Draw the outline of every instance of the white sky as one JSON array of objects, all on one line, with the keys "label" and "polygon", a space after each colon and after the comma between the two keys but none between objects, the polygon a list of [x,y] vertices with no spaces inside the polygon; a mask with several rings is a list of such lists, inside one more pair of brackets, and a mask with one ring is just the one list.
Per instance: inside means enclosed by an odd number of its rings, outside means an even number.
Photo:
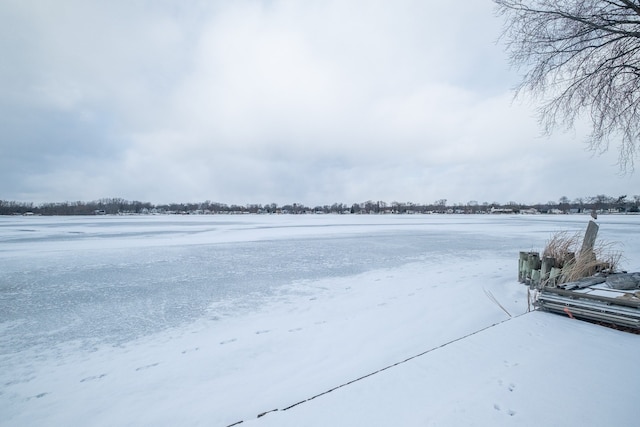
[{"label": "white sky", "polygon": [[513,100],[512,90],[519,76],[510,68],[501,44],[496,43],[502,24],[489,0],[435,1],[164,1],[4,0],[0,8],[0,199],[41,202],[119,197],[156,203],[212,200],[227,203],[304,203],[310,205],[371,200],[427,202],[446,197],[450,203],[509,201],[528,203],[605,194],[613,196],[640,194],[640,177],[618,173],[616,148],[596,157],[584,145],[585,128],[543,138],[535,117],[535,104]]}]

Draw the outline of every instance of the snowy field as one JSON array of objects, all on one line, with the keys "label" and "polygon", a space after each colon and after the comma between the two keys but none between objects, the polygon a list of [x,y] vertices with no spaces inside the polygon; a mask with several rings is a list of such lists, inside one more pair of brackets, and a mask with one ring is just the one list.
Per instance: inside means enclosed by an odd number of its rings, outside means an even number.
[{"label": "snowy field", "polygon": [[[640,337],[543,312],[527,312],[527,291],[516,279],[519,250],[540,250],[553,232],[585,230],[588,216],[288,216],[250,216],[0,217],[0,426],[227,426],[242,421],[242,426],[640,426],[640,367],[635,363],[640,350]],[[640,271],[640,216],[611,215],[599,217],[600,239],[618,243],[625,270]],[[505,307],[509,315],[489,299],[489,292]]]}]

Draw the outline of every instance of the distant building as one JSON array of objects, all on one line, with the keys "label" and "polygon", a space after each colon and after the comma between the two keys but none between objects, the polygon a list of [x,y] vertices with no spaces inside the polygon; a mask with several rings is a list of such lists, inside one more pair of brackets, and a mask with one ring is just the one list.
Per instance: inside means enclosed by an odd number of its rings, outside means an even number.
[{"label": "distant building", "polygon": [[513,209],[509,208],[498,208],[492,207],[490,211],[491,214],[512,214],[514,213]]}]

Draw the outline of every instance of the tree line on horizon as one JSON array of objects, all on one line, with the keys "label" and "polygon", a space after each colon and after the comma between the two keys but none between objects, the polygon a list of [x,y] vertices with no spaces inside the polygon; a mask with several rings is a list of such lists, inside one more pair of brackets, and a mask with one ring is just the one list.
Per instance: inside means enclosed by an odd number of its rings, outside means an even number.
[{"label": "tree line on horizon", "polygon": [[284,214],[322,213],[326,214],[395,213],[401,214],[412,213],[485,213],[495,210],[509,211],[517,213],[534,209],[542,213],[579,213],[587,211],[609,211],[635,213],[640,212],[640,195],[611,197],[604,194],[590,197],[578,198],[571,200],[565,196],[560,197],[558,201],[549,201],[545,203],[524,204],[511,201],[507,203],[470,201],[466,203],[448,203],[447,199],[440,199],[430,203],[395,202],[371,201],[350,204],[336,203],[329,205],[319,205],[311,207],[300,203],[280,205],[275,203],[238,205],[207,201],[199,203],[175,203],[155,205],[149,202],[131,201],[120,198],[105,198],[89,202],[80,201],[36,204],[28,202],[6,201],[0,199],[0,215],[85,215],[108,214],[228,214],[232,213],[269,214],[279,213]]}]

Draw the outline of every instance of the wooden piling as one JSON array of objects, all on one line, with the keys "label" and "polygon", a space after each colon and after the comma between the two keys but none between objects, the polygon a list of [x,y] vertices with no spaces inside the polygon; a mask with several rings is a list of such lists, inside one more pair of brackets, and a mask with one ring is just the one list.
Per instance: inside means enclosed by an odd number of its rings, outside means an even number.
[{"label": "wooden piling", "polygon": [[528,258],[529,266],[530,270],[535,270],[540,268],[540,255],[536,252],[530,252],[528,256]]},{"label": "wooden piling", "polygon": [[549,281],[548,282],[550,286],[555,287],[561,275],[562,271],[562,269],[557,267],[552,267],[550,271],[549,277]]},{"label": "wooden piling", "polygon": [[579,253],[581,257],[586,256],[590,257],[593,253],[594,247],[598,232],[599,226],[592,220],[590,220],[584,237],[581,249]]},{"label": "wooden piling", "polygon": [[538,269],[534,270],[532,270],[531,275],[530,285],[529,285],[531,289],[539,287],[541,280],[541,271]]},{"label": "wooden piling", "polygon": [[528,261],[528,252],[522,251],[520,252],[519,253],[518,274],[518,280],[520,283],[524,283],[526,278],[526,265]]},{"label": "wooden piling", "polygon": [[549,277],[552,268],[555,267],[555,258],[551,257],[543,257],[541,265],[541,280],[547,280]]},{"label": "wooden piling", "polygon": [[540,255],[536,252],[529,252],[527,256],[527,263],[526,272],[525,283],[530,284],[532,277],[532,271],[540,269]]}]

